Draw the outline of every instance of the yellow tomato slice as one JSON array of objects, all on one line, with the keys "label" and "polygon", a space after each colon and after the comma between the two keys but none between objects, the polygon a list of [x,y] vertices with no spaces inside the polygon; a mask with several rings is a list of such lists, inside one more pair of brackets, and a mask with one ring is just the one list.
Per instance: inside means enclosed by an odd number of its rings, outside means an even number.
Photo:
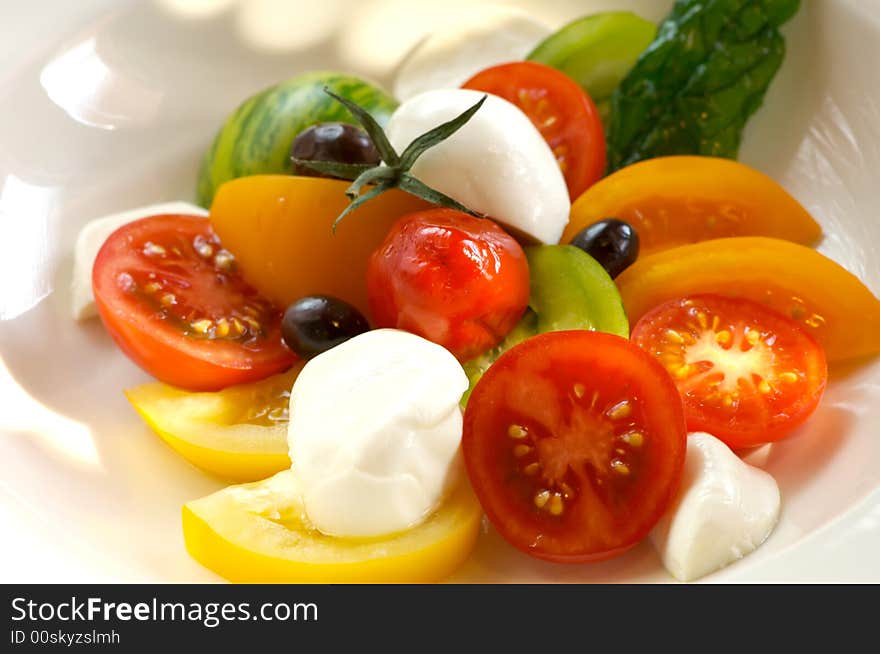
[{"label": "yellow tomato slice", "polygon": [[759,237],[738,237],[713,240],[666,250],[640,259],[616,279],[630,322],[635,323],[652,308],[668,300],[701,293],[714,293],[762,302],[801,323],[824,347],[829,362],[880,353],[880,302],[859,279],[832,260],[807,247],[783,240]]},{"label": "yellow tomato slice", "polygon": [[367,258],[379,247],[393,223],[404,214],[427,208],[427,203],[401,191],[388,191],[347,215],[334,233],[331,224],[350,202],[344,193],[350,182],[319,178],[282,175],[260,175],[236,179],[222,185],[215,196],[210,212],[210,219],[225,248],[232,252],[246,280],[281,308],[306,295],[321,294],[335,296],[352,304],[369,316],[365,281]]},{"label": "yellow tomato slice", "polygon": [[231,481],[256,481],[290,467],[287,438],[289,392],[303,364],[299,364],[289,371],[258,382],[228,388],[218,392],[188,392],[160,383],[149,383],[125,391],[127,398],[151,428],[169,445],[190,462],[208,472]]},{"label": "yellow tomato slice", "polygon": [[183,531],[187,550],[198,562],[231,581],[245,583],[426,583],[440,580],[452,573],[468,556],[474,545],[480,525],[481,509],[467,482],[463,480],[432,516],[413,529],[382,538],[350,539],[326,536],[305,524],[303,510],[291,471],[287,470],[261,482],[229,487],[183,506]]},{"label": "yellow tomato slice", "polygon": [[728,159],[694,156],[673,156],[647,160],[624,168],[605,178],[588,189],[572,205],[569,222],[561,241],[569,243],[580,230],[602,219],[616,217],[634,225],[639,235],[642,255],[679,245],[717,238],[739,236],[767,236],[812,245],[822,236],[820,227],[805,209],[781,186],[765,175],[743,164]]}]

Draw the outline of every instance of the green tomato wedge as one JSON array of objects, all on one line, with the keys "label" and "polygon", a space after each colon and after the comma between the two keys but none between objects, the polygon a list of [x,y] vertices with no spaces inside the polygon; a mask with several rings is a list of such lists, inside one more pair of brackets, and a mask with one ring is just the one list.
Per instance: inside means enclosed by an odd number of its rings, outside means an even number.
[{"label": "green tomato wedge", "polygon": [[657,28],[655,24],[630,12],[616,11],[590,15],[571,22],[545,39],[528,55],[527,59],[548,65],[562,71],[579,83],[601,109],[607,108],[607,101],[642,53],[655,38]]},{"label": "green tomato wedge", "polygon": [[537,315],[537,333],[578,329],[594,330],[615,334],[625,338],[629,338],[629,325],[620,295],[614,282],[602,266],[593,258],[582,250],[572,245],[557,245],[553,246],[538,246],[526,248],[531,278],[530,306]]},{"label": "green tomato wedge", "polygon": [[525,248],[531,275],[530,307],[520,321],[501,343],[491,350],[465,363],[464,368],[471,384],[460,402],[464,407],[477,382],[502,353],[534,335],[545,332],[580,329],[606,332],[629,338],[629,325],[620,295],[614,282],[602,266],[593,258],[575,246],[567,245],[545,245]]}]

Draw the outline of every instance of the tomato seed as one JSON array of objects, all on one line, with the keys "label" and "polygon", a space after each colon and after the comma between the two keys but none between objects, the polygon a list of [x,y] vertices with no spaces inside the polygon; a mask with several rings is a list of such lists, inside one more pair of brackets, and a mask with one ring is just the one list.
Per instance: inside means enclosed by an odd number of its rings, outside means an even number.
[{"label": "tomato seed", "polygon": [[723,331],[716,333],[715,339],[718,344],[722,345],[726,345],[730,343],[732,338],[731,332],[727,330],[723,330]]},{"label": "tomato seed", "polygon": [[541,491],[534,496],[534,503],[536,507],[540,509],[544,507],[550,499],[551,493],[546,489]]},{"label": "tomato seed", "polygon": [[193,241],[193,248],[199,255],[206,259],[210,258],[213,254],[213,249],[212,245],[208,243],[206,238],[202,235],[197,235]]},{"label": "tomato seed", "polygon": [[137,286],[133,278],[129,273],[124,272],[117,275],[117,283],[121,289],[125,291],[132,292],[136,290]]},{"label": "tomato seed", "polygon": [[637,431],[633,431],[622,435],[621,438],[624,442],[633,447],[639,447],[643,444],[644,438],[643,434]]},{"label": "tomato seed", "polygon": [[664,332],[667,339],[677,344],[684,344],[684,339],[681,334],[677,331],[672,329],[668,329]]},{"label": "tomato seed", "polygon": [[630,402],[627,400],[623,400],[610,408],[606,413],[607,417],[613,420],[617,420],[625,418],[631,414],[632,408]]},{"label": "tomato seed", "polygon": [[689,364],[685,364],[680,366],[676,369],[674,373],[674,377],[679,380],[683,379],[690,375],[693,371],[693,367]]},{"label": "tomato seed", "polygon": [[756,330],[747,327],[746,335],[746,341],[753,347],[757,345],[760,340],[760,333]]},{"label": "tomato seed", "polygon": [[166,256],[166,249],[162,246],[154,243],[148,240],[144,245],[143,249],[143,253],[148,256]]},{"label": "tomato seed", "polygon": [[228,251],[224,249],[221,249],[214,258],[214,263],[216,267],[225,272],[229,272],[233,269],[235,261],[233,255]]},{"label": "tomato seed", "polygon": [[202,334],[206,334],[210,328],[213,324],[211,320],[206,319],[202,319],[191,323],[191,327],[196,331]]}]

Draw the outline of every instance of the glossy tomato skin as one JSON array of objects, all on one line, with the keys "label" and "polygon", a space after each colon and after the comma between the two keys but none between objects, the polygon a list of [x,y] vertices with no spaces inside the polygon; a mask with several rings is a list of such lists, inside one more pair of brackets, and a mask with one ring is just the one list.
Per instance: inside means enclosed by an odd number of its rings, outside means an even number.
[{"label": "glossy tomato skin", "polygon": [[827,366],[824,350],[801,325],[765,306],[749,300],[706,294],[668,301],[648,312],[636,325],[632,333],[633,342],[663,363],[674,378],[681,394],[689,431],[707,431],[735,449],[755,446],[785,438],[817,409],[827,383]]},{"label": "glossy tomato skin", "polygon": [[447,348],[463,362],[493,347],[509,332],[524,313],[529,300],[529,272],[526,257],[518,243],[491,220],[478,218],[450,209],[434,209],[405,215],[394,225],[383,243],[370,258],[367,271],[367,287],[372,316],[377,326],[399,328],[422,336]]},{"label": "glossy tomato skin", "polygon": [[281,313],[243,281],[235,269],[231,254],[222,249],[206,218],[183,215],[159,215],[142,219],[121,227],[107,239],[96,257],[92,279],[97,308],[107,330],[122,351],[141,367],[161,381],[187,390],[212,391],[235,385],[259,380],[289,368],[297,358],[282,344],[280,328]]},{"label": "glossy tomato skin", "polygon": [[501,97],[516,105],[527,115],[545,139],[556,157],[568,186],[570,198],[574,200],[590,186],[601,178],[606,168],[606,147],[604,131],[598,111],[591,98],[576,82],[560,71],[540,63],[523,61],[498,65],[479,72],[464,84],[462,88],[487,92]]},{"label": "glossy tomato skin", "polygon": [[513,546],[536,558],[563,563],[585,563],[617,556],[642,540],[665,512],[680,485],[686,447],[686,428],[681,402],[672,379],[659,364],[626,339],[610,334],[580,330],[547,333],[530,338],[502,355],[483,376],[470,397],[464,417],[462,448],[469,478],[486,513],[498,532]]}]

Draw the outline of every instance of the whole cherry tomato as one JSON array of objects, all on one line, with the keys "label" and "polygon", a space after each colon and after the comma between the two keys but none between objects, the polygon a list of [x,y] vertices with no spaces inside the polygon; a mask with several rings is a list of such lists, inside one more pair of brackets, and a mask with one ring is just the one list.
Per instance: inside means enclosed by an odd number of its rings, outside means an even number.
[{"label": "whole cherry tomato", "polygon": [[370,258],[366,275],[370,307],[375,323],[381,327],[394,327],[418,334],[445,347],[461,360],[467,360],[493,347],[510,331],[525,311],[529,297],[529,272],[525,254],[517,242],[492,221],[449,209],[434,209],[405,215],[394,225],[381,246]]}]

